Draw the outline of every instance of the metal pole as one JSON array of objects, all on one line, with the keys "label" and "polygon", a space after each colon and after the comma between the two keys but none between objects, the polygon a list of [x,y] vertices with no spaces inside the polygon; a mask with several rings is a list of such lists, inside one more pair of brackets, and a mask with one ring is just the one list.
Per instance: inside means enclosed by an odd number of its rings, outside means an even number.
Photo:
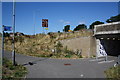
[{"label": "metal pole", "polygon": [[15,64],[15,0],[13,0],[13,36],[12,49],[13,49],[12,54],[12,61],[14,66]]},{"label": "metal pole", "polygon": [[120,0],[118,3],[118,16],[120,13]]},{"label": "metal pole", "polygon": [[45,34],[44,30],[44,26],[43,29],[43,34]]},{"label": "metal pole", "polygon": [[108,57],[106,53],[105,60],[106,61],[108,61]]},{"label": "metal pole", "polygon": [[4,57],[4,24],[2,27],[2,60]]},{"label": "metal pole", "polygon": [[35,10],[33,13],[33,19],[34,21],[33,20],[34,26],[34,36],[35,34]]},{"label": "metal pole", "polygon": [[118,55],[118,63],[120,66],[120,55]]}]

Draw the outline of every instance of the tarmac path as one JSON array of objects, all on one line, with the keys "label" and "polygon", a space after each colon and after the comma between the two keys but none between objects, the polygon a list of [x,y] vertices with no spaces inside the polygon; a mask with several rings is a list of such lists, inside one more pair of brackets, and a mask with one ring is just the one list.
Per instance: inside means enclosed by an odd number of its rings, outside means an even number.
[{"label": "tarmac path", "polygon": [[[28,75],[27,73],[26,78],[105,78],[105,76],[104,71],[109,68],[113,66],[116,61],[116,57],[110,57],[109,55],[108,59],[109,60],[105,62],[103,58],[99,59],[98,60],[89,58],[85,59],[57,59],[43,58],[28,56],[20,54],[16,54],[16,62],[25,66],[28,70]],[[9,59],[11,59],[11,52],[5,51],[5,52],[4,56],[8,58]],[[29,64],[30,62],[31,64],[31,65]]]}]

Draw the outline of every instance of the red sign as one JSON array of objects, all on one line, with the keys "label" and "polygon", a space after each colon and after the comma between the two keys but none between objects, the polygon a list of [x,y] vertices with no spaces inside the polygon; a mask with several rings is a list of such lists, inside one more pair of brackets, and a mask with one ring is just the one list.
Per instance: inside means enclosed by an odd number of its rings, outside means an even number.
[{"label": "red sign", "polygon": [[48,27],[48,19],[42,19],[42,27]]}]

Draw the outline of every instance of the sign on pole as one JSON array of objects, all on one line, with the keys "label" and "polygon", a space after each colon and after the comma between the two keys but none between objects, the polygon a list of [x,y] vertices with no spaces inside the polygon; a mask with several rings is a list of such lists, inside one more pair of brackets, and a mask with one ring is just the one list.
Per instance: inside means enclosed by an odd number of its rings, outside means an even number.
[{"label": "sign on pole", "polygon": [[48,27],[48,19],[42,19],[42,27]]},{"label": "sign on pole", "polygon": [[2,29],[2,57],[4,57],[4,31],[12,31],[12,27],[10,26],[4,26],[3,24]]},{"label": "sign on pole", "polygon": [[8,26],[4,26],[4,31],[12,31],[12,27]]},{"label": "sign on pole", "polygon": [[47,30],[48,30],[48,28],[44,28]]}]

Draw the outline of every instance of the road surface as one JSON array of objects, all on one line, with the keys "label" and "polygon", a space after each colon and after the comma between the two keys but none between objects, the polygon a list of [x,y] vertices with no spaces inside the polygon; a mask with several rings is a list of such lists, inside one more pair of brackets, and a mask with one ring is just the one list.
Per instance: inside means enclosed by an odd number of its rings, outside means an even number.
[{"label": "road surface", "polygon": [[[104,71],[109,68],[113,66],[113,65],[116,61],[116,57],[108,57],[108,61],[105,62],[103,58],[97,60],[99,61],[96,61],[96,59],[57,59],[41,58],[35,57],[22,55],[20,54],[16,54],[16,61],[20,64],[24,65],[28,70],[28,75],[27,73],[26,78],[105,78],[105,76]],[[5,55],[3,55],[9,59],[11,59],[11,52],[5,52]],[[32,62],[33,64],[34,65],[30,65],[29,62]]]}]

